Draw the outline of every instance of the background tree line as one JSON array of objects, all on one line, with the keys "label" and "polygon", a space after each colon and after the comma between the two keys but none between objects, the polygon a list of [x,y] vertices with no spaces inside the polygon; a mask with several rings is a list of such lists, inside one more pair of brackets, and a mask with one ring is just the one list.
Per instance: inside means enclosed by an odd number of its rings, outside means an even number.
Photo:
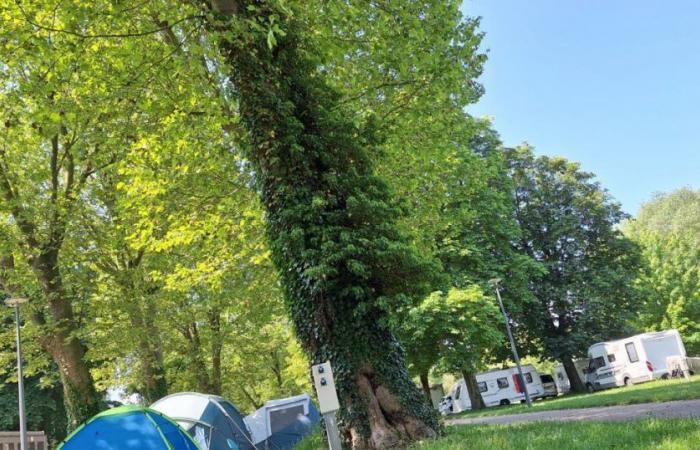
[{"label": "background tree line", "polygon": [[[120,387],[150,402],[172,391],[195,390],[225,395],[246,412],[275,397],[308,391],[308,364],[328,357],[337,368],[342,399],[347,411],[340,421],[355,448],[403,444],[440,430],[405,370],[404,361],[426,390],[430,374],[456,373],[475,386],[474,375],[488,365],[505,363],[509,355],[489,279],[502,278],[504,300],[524,354],[562,361],[575,382],[573,359],[584,355],[588,344],[644,329],[679,328],[691,353],[698,350],[698,285],[697,192],[686,190],[650,201],[632,221],[591,174],[563,158],[537,156],[530,147],[504,148],[491,124],[464,112],[484,91],[477,81],[485,61],[478,19],[461,17],[456,1],[402,2],[204,2],[204,6],[187,3],[53,0],[40,4],[11,4],[0,6],[0,83],[0,284],[5,296],[29,296],[24,332],[31,395],[54,399],[56,414],[30,407],[30,425],[63,436],[62,409],[69,429],[103,408],[108,388]],[[2,311],[0,370],[4,427],[14,427],[14,362],[11,311]],[[473,405],[481,399],[471,388]],[[375,412],[364,404],[376,400]]]}]

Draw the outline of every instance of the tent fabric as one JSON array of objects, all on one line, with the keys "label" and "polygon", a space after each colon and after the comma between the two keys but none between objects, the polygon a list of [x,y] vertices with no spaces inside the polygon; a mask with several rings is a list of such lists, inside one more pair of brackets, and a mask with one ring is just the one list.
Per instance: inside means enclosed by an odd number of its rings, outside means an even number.
[{"label": "tent fabric", "polygon": [[188,434],[175,423],[158,412],[147,408],[134,406],[124,406],[105,411],[95,416],[72,433],[63,443],[59,445],[57,450],[85,450],[89,449],[114,450],[201,450]]},{"label": "tent fabric", "polygon": [[258,449],[268,449],[283,450],[290,449],[312,431],[320,423],[320,414],[307,394],[297,396],[268,401],[264,406],[252,414],[245,417],[245,421],[251,431],[251,435]]},{"label": "tent fabric", "polygon": [[176,421],[198,444],[204,450],[256,450],[254,443],[240,413],[235,406],[222,397],[190,392],[184,392],[167,396],[155,402],[151,407]]}]

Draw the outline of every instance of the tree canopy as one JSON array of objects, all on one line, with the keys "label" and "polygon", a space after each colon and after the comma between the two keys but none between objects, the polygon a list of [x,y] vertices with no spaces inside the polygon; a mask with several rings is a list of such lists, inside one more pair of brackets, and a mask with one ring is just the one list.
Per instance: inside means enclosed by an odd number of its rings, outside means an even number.
[{"label": "tree canopy", "polygon": [[543,265],[546,271],[542,278],[531,284],[531,289],[539,303],[536,309],[527,312],[523,319],[541,340],[544,356],[563,361],[573,388],[582,389],[572,358],[583,356],[590,344],[622,336],[631,330],[626,326],[639,308],[638,296],[632,285],[639,262],[638,247],[618,230],[618,223],[627,217],[619,206],[593,178],[593,174],[581,170],[579,165],[558,157],[535,156],[531,148],[521,147],[508,151],[514,186],[516,217],[522,234],[518,244],[519,249]]},{"label": "tree canopy", "polygon": [[643,260],[637,280],[637,285],[641,291],[642,307],[639,315],[633,320],[634,324],[646,330],[656,331],[675,327],[681,334],[688,353],[694,355],[700,351],[700,192],[687,189],[680,189],[668,194],[658,195],[643,205],[635,218],[625,223],[623,229],[626,236],[633,240],[641,247]]}]

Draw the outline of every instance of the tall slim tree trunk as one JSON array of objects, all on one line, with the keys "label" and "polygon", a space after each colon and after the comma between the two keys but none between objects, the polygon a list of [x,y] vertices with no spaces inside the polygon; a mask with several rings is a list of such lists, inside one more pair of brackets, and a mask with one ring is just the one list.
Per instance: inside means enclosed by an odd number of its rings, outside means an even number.
[{"label": "tall slim tree trunk", "polygon": [[191,364],[191,369],[195,375],[197,391],[203,393],[212,393],[213,389],[210,381],[210,377],[206,362],[202,352],[205,351],[202,347],[198,327],[196,322],[191,322],[181,331],[189,343],[188,354]]},{"label": "tall slim tree trunk", "polygon": [[568,378],[570,382],[571,391],[576,392],[585,392],[586,388],[584,383],[581,379],[579,375],[578,371],[575,366],[573,359],[570,355],[562,356],[562,362]]},{"label": "tall slim tree trunk", "polygon": [[462,372],[467,388],[472,410],[477,410],[484,409],[485,407],[484,401],[478,388],[478,384],[476,379],[476,375],[474,372],[463,370]]},{"label": "tall slim tree trunk", "polygon": [[432,406],[432,401],[430,385],[429,379],[429,375],[428,371],[421,371],[419,375],[421,386],[427,402]]},{"label": "tall slim tree trunk", "polygon": [[149,305],[147,299],[140,299],[144,302],[145,314],[141,309],[141,305],[135,305],[129,309],[129,313],[134,332],[137,336],[138,342],[137,354],[140,366],[139,387],[145,402],[149,404],[167,395],[167,383],[162,354],[158,340],[158,332],[152,319],[155,313]]},{"label": "tall slim tree trunk", "polygon": [[82,344],[76,337],[78,329],[73,314],[72,306],[63,287],[61,275],[58,266],[58,251],[52,248],[31,259],[30,263],[40,283],[43,293],[47,299],[51,316],[51,322],[42,324],[46,330],[44,337],[41,341],[43,347],[51,356],[58,367],[64,391],[64,398],[69,428],[73,429],[97,413],[100,408],[100,400],[94,386],[94,382],[84,359],[85,351]]},{"label": "tall slim tree trunk", "polygon": [[428,406],[406,370],[402,348],[386,325],[385,305],[393,299],[405,301],[410,295],[421,295],[431,287],[425,277],[430,270],[393,225],[399,210],[393,206],[385,185],[375,176],[365,147],[373,145],[371,136],[365,136],[339,111],[337,94],[328,86],[298,42],[300,35],[288,13],[273,2],[250,0],[211,0],[211,8],[218,13],[212,23],[212,31],[236,33],[220,40],[220,50],[231,70],[231,82],[238,97],[241,118],[249,133],[251,159],[267,215],[267,232],[273,258],[282,278],[288,307],[301,343],[313,363],[331,360],[341,405],[339,425],[349,448],[384,448],[404,446],[440,432],[436,413]]},{"label": "tall slim tree trunk", "polygon": [[158,290],[154,287],[143,288],[144,283],[143,276],[138,270],[144,254],[142,250],[136,257],[131,257],[126,250],[123,255],[127,255],[118,265],[105,263],[100,266],[104,271],[110,274],[119,288],[123,302],[123,306],[131,325],[129,332],[136,336],[137,342],[136,352],[138,372],[137,390],[147,405],[167,395],[167,383],[160,341],[160,333],[154,322],[157,312],[150,297]]},{"label": "tall slim tree trunk", "polygon": [[209,319],[212,336],[210,345],[212,364],[212,368],[210,380],[210,390],[212,394],[221,395],[222,391],[222,381],[221,356],[223,345],[223,337],[221,331],[220,311],[217,309],[211,309]]}]

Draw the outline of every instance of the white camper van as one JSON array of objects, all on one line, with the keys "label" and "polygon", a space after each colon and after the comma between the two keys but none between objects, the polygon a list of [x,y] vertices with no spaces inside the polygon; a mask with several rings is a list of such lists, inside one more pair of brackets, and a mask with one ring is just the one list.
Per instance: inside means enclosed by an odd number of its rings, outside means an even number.
[{"label": "white camper van", "polygon": [[684,345],[677,330],[665,330],[667,331],[645,333],[614,341],[593,344],[588,348],[589,363],[586,373],[586,385],[589,391],[638,383],[668,376],[669,372],[666,361],[669,356],[686,356]]},{"label": "white camper van", "polygon": [[[516,366],[504,369],[497,369],[477,374],[476,379],[482,397],[486,406],[505,405],[525,401],[524,389],[520,385]],[[471,404],[465,380],[462,378],[452,386],[448,394],[441,403],[440,411],[444,414],[456,413],[471,409]],[[522,365],[523,376],[530,396],[532,400],[542,397],[545,393],[539,374],[531,364]]]}]

